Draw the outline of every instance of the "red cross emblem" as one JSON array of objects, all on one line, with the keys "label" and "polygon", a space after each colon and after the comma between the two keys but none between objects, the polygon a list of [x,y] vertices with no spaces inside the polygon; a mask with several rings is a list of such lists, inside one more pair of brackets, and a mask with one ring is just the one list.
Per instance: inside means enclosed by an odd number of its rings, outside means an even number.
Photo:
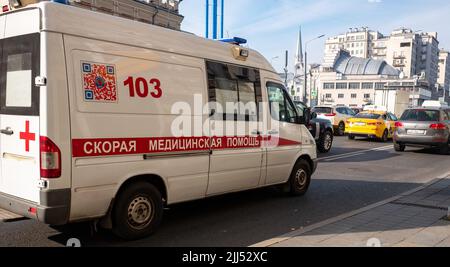
[{"label": "red cross emblem", "polygon": [[20,132],[20,138],[21,140],[25,140],[25,148],[26,152],[29,152],[30,150],[30,141],[34,141],[36,140],[35,135],[35,133],[30,133],[30,121],[26,121],[25,130],[25,132]]}]

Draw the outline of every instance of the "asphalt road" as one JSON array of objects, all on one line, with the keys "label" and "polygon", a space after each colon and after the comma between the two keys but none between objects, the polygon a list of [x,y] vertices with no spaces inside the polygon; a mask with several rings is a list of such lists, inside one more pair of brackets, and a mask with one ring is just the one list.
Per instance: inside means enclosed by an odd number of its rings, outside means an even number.
[{"label": "asphalt road", "polygon": [[365,140],[348,141],[346,137],[337,137],[332,151],[328,154],[320,155],[320,162],[318,170],[314,177],[309,193],[305,197],[293,198],[285,195],[274,188],[268,188],[213,198],[174,206],[166,211],[162,227],[155,235],[143,240],[132,242],[124,242],[113,237],[109,232],[101,230],[97,233],[91,229],[90,224],[77,224],[55,229],[31,220],[25,220],[0,224],[0,246],[64,246],[69,238],[79,238],[84,246],[150,246],[175,247],[218,246],[248,246],[286,233],[363,207],[397,195],[450,172],[450,156],[439,155],[435,150],[410,148],[404,153],[398,153],[394,151],[391,143],[382,143]]}]

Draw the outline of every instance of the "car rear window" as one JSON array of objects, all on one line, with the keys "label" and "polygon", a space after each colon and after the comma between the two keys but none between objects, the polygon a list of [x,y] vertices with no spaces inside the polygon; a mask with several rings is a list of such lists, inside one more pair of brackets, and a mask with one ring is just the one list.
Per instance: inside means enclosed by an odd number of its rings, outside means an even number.
[{"label": "car rear window", "polygon": [[400,120],[405,121],[423,121],[428,122],[439,121],[440,119],[440,112],[436,110],[406,110],[402,116]]},{"label": "car rear window", "polygon": [[332,110],[332,108],[326,107],[317,107],[313,109],[313,113],[314,112],[318,114],[329,114],[333,113]]},{"label": "car rear window", "polygon": [[380,114],[368,113],[360,113],[356,115],[355,118],[368,119],[378,119],[382,116]]}]

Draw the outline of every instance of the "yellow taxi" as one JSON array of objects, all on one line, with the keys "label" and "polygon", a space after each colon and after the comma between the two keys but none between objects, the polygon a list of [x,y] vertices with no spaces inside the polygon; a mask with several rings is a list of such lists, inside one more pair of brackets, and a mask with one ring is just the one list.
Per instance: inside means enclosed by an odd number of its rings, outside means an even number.
[{"label": "yellow taxi", "polygon": [[392,139],[396,128],[395,124],[398,119],[395,115],[387,111],[373,108],[375,109],[367,109],[346,121],[346,128],[345,132],[350,140],[354,140],[356,136],[357,137],[366,137],[373,139],[377,139],[386,143],[391,137]]}]

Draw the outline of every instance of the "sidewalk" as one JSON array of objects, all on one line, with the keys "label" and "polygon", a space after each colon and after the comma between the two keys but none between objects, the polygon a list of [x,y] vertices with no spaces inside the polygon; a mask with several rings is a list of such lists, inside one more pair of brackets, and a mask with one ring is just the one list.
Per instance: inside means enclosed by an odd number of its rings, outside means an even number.
[{"label": "sidewalk", "polygon": [[447,213],[450,206],[450,176],[443,179],[438,179],[421,187],[401,195],[356,211],[336,217],[298,231],[292,232],[280,237],[269,240],[253,245],[253,247],[362,247],[370,246],[398,247],[450,247],[450,222],[447,218]]},{"label": "sidewalk", "polygon": [[23,216],[18,215],[2,209],[0,209],[0,222],[6,222],[15,221],[23,218]]}]

